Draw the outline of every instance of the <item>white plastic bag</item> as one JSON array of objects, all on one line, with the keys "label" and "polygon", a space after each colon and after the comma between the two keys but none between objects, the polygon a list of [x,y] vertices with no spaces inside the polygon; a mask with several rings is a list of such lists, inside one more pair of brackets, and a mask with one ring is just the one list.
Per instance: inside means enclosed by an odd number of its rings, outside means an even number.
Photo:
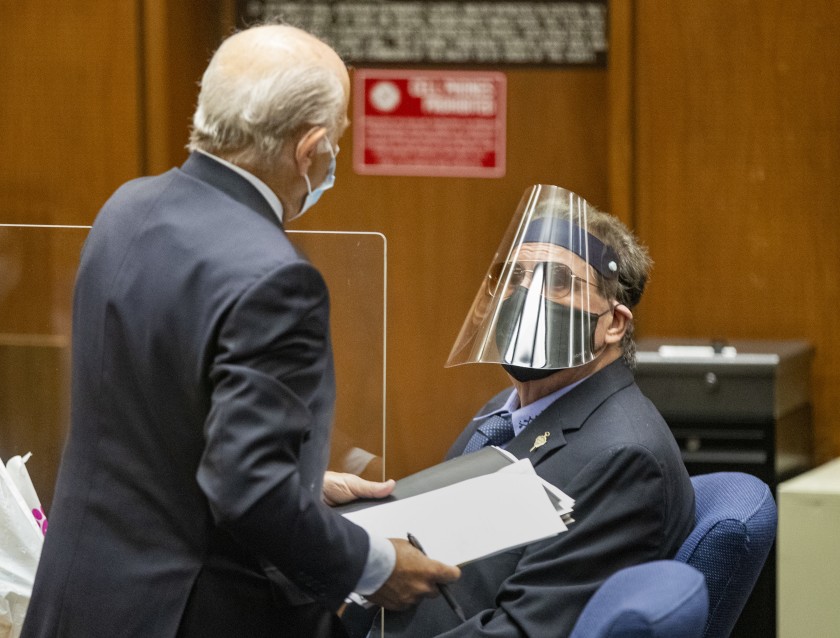
[{"label": "white plastic bag", "polygon": [[31,452],[23,456],[14,456],[9,459],[6,464],[6,468],[11,478],[27,507],[32,514],[39,528],[45,535],[48,525],[47,520],[31,479],[25,464],[31,456]]},{"label": "white plastic bag", "polygon": [[[19,489],[16,481],[9,472],[4,464],[0,461],[0,638],[15,638],[19,636],[30,597],[43,542],[43,533]],[[13,468],[20,477],[20,468],[13,464]],[[27,472],[24,477],[29,480]]]}]

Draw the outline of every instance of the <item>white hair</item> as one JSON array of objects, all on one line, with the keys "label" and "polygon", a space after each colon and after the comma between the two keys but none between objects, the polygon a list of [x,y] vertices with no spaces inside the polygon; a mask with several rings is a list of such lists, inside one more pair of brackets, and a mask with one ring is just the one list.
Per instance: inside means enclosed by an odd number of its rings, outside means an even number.
[{"label": "white hair", "polygon": [[199,149],[215,154],[224,154],[229,160],[264,167],[272,166],[286,140],[303,127],[324,126],[331,134],[338,130],[344,115],[344,90],[340,80],[332,70],[315,64],[297,65],[281,65],[260,74],[252,71],[239,74],[229,73],[214,55],[202,78],[197,108],[194,114],[188,149],[192,151]]}]

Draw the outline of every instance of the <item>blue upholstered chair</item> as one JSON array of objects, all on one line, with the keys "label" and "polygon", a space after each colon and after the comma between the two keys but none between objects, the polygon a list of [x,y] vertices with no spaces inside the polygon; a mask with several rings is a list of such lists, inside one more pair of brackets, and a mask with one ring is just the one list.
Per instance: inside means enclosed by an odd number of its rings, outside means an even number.
[{"label": "blue upholstered chair", "polygon": [[569,638],[701,638],[708,614],[708,596],[703,575],[691,566],[672,560],[659,560],[619,570],[605,581],[587,604]]},{"label": "blue upholstered chair", "polygon": [[[688,638],[693,637],[724,638],[729,636],[756,582],[775,538],[777,517],[776,505],[768,486],[756,477],[738,472],[721,473],[692,476],[696,497],[696,526],[672,561],[657,561],[621,570],[607,580],[590,600],[579,618],[570,638]],[[698,592],[696,578],[702,574],[703,588]]]},{"label": "blue upholstered chair", "polygon": [[705,576],[709,598],[709,613],[703,637],[708,638],[724,638],[729,636],[753,589],[775,538],[777,523],[777,508],[769,487],[759,479],[751,475],[737,472],[722,472],[691,477],[696,497],[696,527],[674,558],[695,567]]}]

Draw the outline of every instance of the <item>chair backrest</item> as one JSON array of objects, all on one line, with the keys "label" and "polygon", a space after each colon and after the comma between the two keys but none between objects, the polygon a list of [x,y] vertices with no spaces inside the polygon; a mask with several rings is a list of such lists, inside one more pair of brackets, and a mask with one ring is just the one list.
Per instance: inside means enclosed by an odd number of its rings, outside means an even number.
[{"label": "chair backrest", "polygon": [[757,477],[739,472],[721,472],[691,477],[696,497],[696,526],[674,558],[698,569],[705,577],[709,599],[709,612],[703,637],[707,638],[728,637],[741,613],[761,571],[775,538],[777,519],[776,505],[769,487]]},{"label": "chair backrest", "polygon": [[673,560],[661,560],[641,564],[619,570],[604,582],[588,602],[577,621],[569,638],[701,638],[708,612],[708,599],[704,576],[691,566]]}]

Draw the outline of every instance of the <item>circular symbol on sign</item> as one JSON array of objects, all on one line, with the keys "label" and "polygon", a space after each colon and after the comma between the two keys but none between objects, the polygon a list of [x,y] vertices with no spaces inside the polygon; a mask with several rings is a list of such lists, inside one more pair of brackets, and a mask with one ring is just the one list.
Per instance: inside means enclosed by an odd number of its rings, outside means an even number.
[{"label": "circular symbol on sign", "polygon": [[401,96],[399,88],[393,83],[388,81],[382,81],[376,83],[369,92],[370,100],[373,106],[378,110],[384,112],[390,112],[397,108],[401,100]]}]

